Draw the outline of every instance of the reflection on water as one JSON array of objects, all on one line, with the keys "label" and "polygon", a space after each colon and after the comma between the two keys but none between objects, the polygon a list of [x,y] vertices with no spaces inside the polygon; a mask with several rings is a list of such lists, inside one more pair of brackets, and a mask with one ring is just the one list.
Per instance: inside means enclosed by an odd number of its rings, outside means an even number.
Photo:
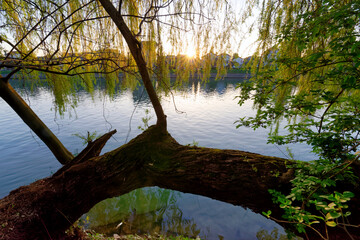
[{"label": "reflection on water", "polygon": [[[155,232],[193,236],[198,235],[204,238],[213,239],[256,239],[257,233],[263,229],[269,232],[277,225],[262,216],[240,207],[199,196],[155,188],[145,188],[121,197],[107,200],[98,204],[88,215],[90,220],[89,226],[110,234],[118,231],[138,233]],[[168,130],[180,144],[190,144],[195,140],[200,146],[243,150],[272,156],[285,157],[285,146],[266,145],[267,131],[261,129],[256,131],[246,128],[235,129],[234,122],[241,117],[253,115],[252,102],[246,102],[244,106],[239,107],[235,98],[239,91],[234,86],[243,79],[226,78],[220,81],[210,81],[203,85],[196,81],[191,81],[185,86],[169,95],[161,94],[161,99],[168,121]],[[137,127],[143,125],[141,119],[144,115],[144,110],[148,109],[153,117],[149,124],[154,124],[155,118],[148,99],[141,86],[134,91],[118,89],[111,100],[105,95],[101,85],[92,95],[79,89],[77,108],[65,113],[64,117],[56,117],[53,105],[54,97],[46,86],[37,89],[33,92],[15,87],[35,111],[71,152],[80,152],[83,148],[81,140],[74,136],[75,133],[84,134],[89,131],[101,134],[115,128],[119,131],[109,141],[102,152],[106,152],[122,145],[129,134],[128,141],[141,132]],[[0,128],[0,197],[4,197],[12,190],[20,186],[48,176],[57,170],[60,165],[47,148],[28,128],[7,104],[0,98],[0,125],[5,127]],[[313,156],[306,145],[299,144],[295,146],[290,146],[296,159],[311,160]],[[115,228],[120,222],[124,222],[120,229]],[[175,103],[178,110],[186,112],[180,115],[175,108]]]},{"label": "reflection on water", "polygon": [[184,216],[182,209],[179,208],[177,201],[184,196],[179,192],[153,187],[149,188],[138,189],[120,197],[109,199],[98,204],[88,213],[82,217],[88,222],[87,227],[108,235],[116,234],[151,234],[184,235],[192,237],[198,236],[201,231],[196,225],[193,219],[189,219]]},{"label": "reflection on water", "polygon": [[[254,239],[258,238],[265,239],[270,236],[279,237],[285,233],[280,226],[273,222],[266,219],[262,216],[240,207],[214,200],[204,197],[191,194],[187,194],[155,187],[138,189],[120,197],[113,198],[103,201],[98,204],[81,218],[86,222],[86,227],[110,236],[114,234],[159,234],[171,236],[177,235],[181,235],[194,238],[198,236],[202,239]],[[269,234],[275,229],[281,229]]]}]

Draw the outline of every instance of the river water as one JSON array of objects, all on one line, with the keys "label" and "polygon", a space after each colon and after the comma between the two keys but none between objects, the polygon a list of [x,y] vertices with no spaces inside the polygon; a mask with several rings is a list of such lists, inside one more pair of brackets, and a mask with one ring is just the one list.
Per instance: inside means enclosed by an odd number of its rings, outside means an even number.
[{"label": "river water", "polygon": [[[110,235],[125,233],[130,234],[157,233],[173,235],[181,234],[192,237],[198,236],[205,239],[255,239],[265,232],[271,232],[275,228],[284,233],[280,226],[266,218],[247,209],[200,196],[153,187],[140,189],[126,195],[101,202],[82,218],[85,226]],[[236,96],[240,93],[235,84],[245,79],[238,77],[229,77],[218,81],[211,80],[205,84],[192,80],[184,87],[168,95],[162,94],[161,99],[168,121],[168,130],[180,144],[195,144],[199,146],[226,149],[238,149],[272,156],[287,157],[286,146],[266,145],[268,130],[259,129],[255,131],[247,128],[236,129],[235,121],[241,117],[254,115],[250,100],[240,107],[237,103]],[[140,133],[139,126],[144,127],[143,118],[150,118],[150,124],[155,123],[155,115],[141,85],[135,90],[120,90],[111,98],[101,89],[96,89],[92,95],[84,91],[79,91],[77,107],[73,109],[69,107],[68,111],[62,116],[56,113],[54,106],[54,98],[49,88],[41,87],[32,92],[19,87],[14,87],[71,152],[78,153],[84,147],[81,139],[75,135],[86,135],[87,131],[102,134],[114,129],[118,131],[102,151],[106,152],[120,146]],[[50,175],[59,169],[60,165],[47,148],[30,130],[6,103],[0,98],[0,197],[4,197],[13,189]],[[289,145],[295,159],[304,160],[312,160],[314,156],[307,145]]]}]

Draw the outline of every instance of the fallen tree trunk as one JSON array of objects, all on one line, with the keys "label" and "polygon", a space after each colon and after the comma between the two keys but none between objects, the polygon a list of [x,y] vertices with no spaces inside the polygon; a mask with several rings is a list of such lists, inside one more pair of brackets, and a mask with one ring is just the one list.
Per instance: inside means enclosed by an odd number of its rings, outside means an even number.
[{"label": "fallen tree trunk", "polygon": [[215,199],[249,208],[257,212],[265,211],[271,209],[275,217],[280,217],[282,213],[278,207],[273,205],[267,189],[289,189],[289,182],[293,176],[293,171],[286,168],[289,161],[284,159],[239,151],[193,147],[180,145],[168,134],[163,133],[153,126],[127,144],[101,156],[85,155],[62,168],[51,177],[43,179],[13,191],[6,197],[0,200],[0,239],[64,239],[64,232],[83,214],[89,211],[92,206],[104,199],[125,194],[135,189],[147,186],[154,186],[207,196]]}]

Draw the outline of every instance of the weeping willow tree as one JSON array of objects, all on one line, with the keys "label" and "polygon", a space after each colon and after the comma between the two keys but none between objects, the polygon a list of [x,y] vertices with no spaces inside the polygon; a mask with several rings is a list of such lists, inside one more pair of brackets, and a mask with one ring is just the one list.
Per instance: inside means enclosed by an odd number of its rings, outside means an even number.
[{"label": "weeping willow tree", "polygon": [[[158,121],[166,130],[166,118],[153,85],[153,81],[158,81],[157,88],[168,91],[171,87],[169,80],[169,68],[175,69],[178,76],[175,86],[188,79],[190,75],[198,71],[204,76],[209,76],[210,67],[199,67],[208,61],[191,61],[185,57],[179,57],[177,62],[167,61],[164,48],[168,48],[167,54],[179,54],[190,45],[196,45],[198,59],[211,49],[221,52],[230,47],[229,31],[233,31],[236,20],[233,9],[224,1],[136,1],[132,0],[124,1],[67,0],[59,1],[13,1],[3,0],[0,5],[2,22],[1,43],[6,49],[5,54],[1,59],[0,69],[8,69],[1,78],[1,96],[46,144],[61,163],[68,163],[73,157],[50,130],[43,124],[14,90],[8,82],[11,77],[19,78],[20,74],[28,78],[31,74],[34,79],[45,76],[45,80],[53,90],[56,108],[61,114],[66,110],[66,106],[71,105],[76,101],[76,90],[81,86],[90,92],[93,91],[96,78],[101,77],[105,78],[108,93],[113,93],[121,76],[126,84],[134,86],[141,78],[154,106]],[[216,22],[220,15],[223,22]]]},{"label": "weeping willow tree", "polygon": [[[230,38],[237,25],[236,16],[227,1],[125,0],[12,1],[2,0],[1,5],[4,27],[0,42],[9,46],[7,53],[1,58],[1,69],[8,68],[8,72],[0,80],[0,95],[39,136],[65,166],[52,176],[16,190],[0,201],[0,222],[1,224],[0,239],[62,238],[66,229],[93,205],[106,198],[125,194],[140,187],[155,186],[198,194],[247,207],[259,212],[271,209],[266,215],[270,217],[280,217],[284,213],[273,204],[269,189],[281,189],[293,191],[287,196],[272,190],[273,195],[286,211],[287,222],[296,223],[299,231],[304,234],[304,226],[312,228],[322,239],[329,231],[327,227],[339,226],[346,231],[334,234],[343,238],[356,236],[359,230],[348,229],[346,205],[353,196],[351,191],[328,192],[326,186],[332,187],[342,179],[346,179],[342,186],[347,190],[355,186],[347,185],[353,175],[349,171],[350,163],[355,168],[358,126],[358,99],[359,60],[358,27],[359,5],[357,1],[260,1],[259,47],[251,62],[254,79],[242,86],[240,102],[252,97],[259,110],[255,118],[241,119],[240,124],[254,127],[271,126],[282,117],[288,117],[294,124],[289,125],[290,134],[284,137],[278,135],[275,124],[273,141],[310,141],[330,164],[318,165],[305,164],[292,183],[300,182],[300,186],[289,188],[289,181],[294,178],[294,169],[287,168],[292,161],[238,151],[181,146],[166,131],[166,119],[154,85],[167,89],[171,86],[168,77],[171,68],[178,75],[176,85],[197,74],[206,80],[213,64],[218,65],[222,74],[223,58],[216,63],[213,55],[225,53],[230,47]],[[29,74],[44,76],[53,90],[59,111],[63,111],[65,104],[75,100],[71,96],[79,85],[91,92],[97,77],[104,76],[110,93],[117,86],[120,75],[130,84],[141,78],[155,110],[157,118],[156,124],[127,144],[101,156],[100,150],[115,131],[109,133],[89,144],[75,159],[12,88],[8,79]],[[189,63],[185,56],[167,58],[165,49],[169,43],[173,47],[169,54],[177,54],[189,45],[196,46],[198,58]],[[254,7],[259,1],[248,1],[250,7],[245,13],[243,20],[255,13]],[[356,210],[351,213],[356,226],[360,213],[358,201],[352,200]],[[318,216],[307,212],[309,203],[321,211]],[[321,219],[326,228],[317,224]],[[302,206],[292,205],[297,200]],[[333,150],[340,145],[341,152]],[[308,194],[302,194],[306,187]]]},{"label": "weeping willow tree", "polygon": [[[311,145],[318,158],[313,164],[298,164],[291,191],[285,192],[271,191],[275,203],[285,210],[283,216],[288,223],[295,224],[298,231],[303,232],[307,229],[323,224],[322,231],[315,230],[322,239],[330,239],[328,228],[338,227],[347,232],[349,228],[359,226],[349,223],[346,218],[352,214],[346,203],[355,195],[351,192],[358,187],[358,178],[351,172],[351,167],[358,163],[359,154],[360,116],[360,9],[360,1],[315,0],[311,1],[286,1],[266,0],[261,2],[261,12],[259,18],[259,48],[249,64],[252,70],[252,80],[241,85],[240,105],[247,99],[253,99],[257,112],[256,117],[245,117],[239,120],[239,126],[247,126],[255,129],[259,127],[271,128],[269,142],[280,144],[303,142]],[[279,132],[279,123],[287,120],[287,132]],[[346,238],[355,239],[350,233]],[[353,183],[349,185],[344,186],[344,182]],[[266,216],[271,217],[270,211]]]},{"label": "weeping willow tree", "polygon": [[[320,133],[324,131],[339,133],[328,136],[338,142],[341,133],[351,140],[352,144],[356,142],[355,136],[358,130],[356,121],[358,117],[359,81],[359,10],[359,1],[263,1],[259,24],[259,47],[249,64],[252,70],[253,77],[251,82],[247,82],[242,85],[241,103],[247,99],[252,98],[258,110],[256,118],[244,118],[242,124],[255,127],[272,126],[284,117],[292,124],[291,130],[295,134],[302,124],[312,124],[315,128],[313,132]],[[305,135],[299,136],[292,134],[285,138],[279,138],[278,141],[311,141]],[[346,152],[356,152],[356,145],[349,145],[343,142]],[[350,126],[336,126],[340,129],[333,129],[339,120]],[[328,150],[329,156],[336,153],[327,149],[319,150],[324,154]],[[342,159],[341,150],[338,155],[334,156],[334,160]],[[272,136],[279,137],[275,126]],[[339,111],[345,109],[349,112],[343,115]],[[351,115],[352,121],[347,121]],[[334,119],[337,112],[338,119]]]}]

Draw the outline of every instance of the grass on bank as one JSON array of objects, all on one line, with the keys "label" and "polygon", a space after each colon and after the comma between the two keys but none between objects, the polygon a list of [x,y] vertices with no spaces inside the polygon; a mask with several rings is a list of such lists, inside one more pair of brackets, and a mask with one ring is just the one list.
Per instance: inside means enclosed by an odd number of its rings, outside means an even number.
[{"label": "grass on bank", "polygon": [[113,237],[105,237],[104,235],[94,232],[88,232],[87,231],[85,240],[200,240],[200,238],[195,239],[182,236],[172,236],[172,237],[160,235],[142,235],[144,236],[136,235],[126,235],[120,236],[116,234],[115,233]]},{"label": "grass on bank", "polygon": [[85,230],[81,227],[75,225],[75,226],[71,227],[67,232],[67,236],[66,240],[200,240],[200,238],[199,237],[195,238],[190,238],[182,236],[166,236],[158,234],[150,235],[147,234],[143,235],[123,235],[121,236],[117,234],[114,234],[113,237],[107,237],[102,234],[96,232],[92,230]]}]

